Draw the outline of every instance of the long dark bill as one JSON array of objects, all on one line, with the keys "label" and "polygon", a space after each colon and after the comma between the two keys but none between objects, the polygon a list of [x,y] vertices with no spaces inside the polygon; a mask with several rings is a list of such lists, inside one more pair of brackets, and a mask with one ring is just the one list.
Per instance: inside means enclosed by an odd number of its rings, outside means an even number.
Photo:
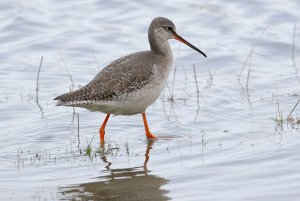
[{"label": "long dark bill", "polygon": [[207,57],[206,54],[193,45],[188,42],[180,36],[174,31],[172,30],[173,33],[175,37],[175,39],[185,44],[195,50],[200,53],[205,57]]}]

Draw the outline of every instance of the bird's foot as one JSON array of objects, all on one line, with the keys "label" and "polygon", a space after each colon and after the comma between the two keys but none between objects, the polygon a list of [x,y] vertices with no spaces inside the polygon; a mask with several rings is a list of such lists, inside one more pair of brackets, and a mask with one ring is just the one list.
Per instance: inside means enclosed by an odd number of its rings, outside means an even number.
[{"label": "bird's foot", "polygon": [[158,139],[158,137],[157,137],[149,131],[146,131],[146,134],[147,138],[155,140],[156,139]]}]

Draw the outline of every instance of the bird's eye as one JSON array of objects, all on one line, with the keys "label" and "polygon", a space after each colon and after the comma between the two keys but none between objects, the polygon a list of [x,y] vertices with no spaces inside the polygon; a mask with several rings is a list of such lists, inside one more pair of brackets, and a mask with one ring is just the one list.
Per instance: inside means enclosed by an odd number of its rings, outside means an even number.
[{"label": "bird's eye", "polygon": [[172,31],[172,27],[167,27],[167,29],[168,31]]}]

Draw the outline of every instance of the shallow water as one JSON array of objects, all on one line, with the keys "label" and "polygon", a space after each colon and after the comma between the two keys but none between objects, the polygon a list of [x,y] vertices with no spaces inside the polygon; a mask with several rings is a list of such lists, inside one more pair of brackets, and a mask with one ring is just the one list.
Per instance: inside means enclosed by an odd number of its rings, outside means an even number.
[{"label": "shallow water", "polygon": [[[194,1],[97,1],[37,1],[2,1],[0,5],[1,14],[0,35],[1,46],[0,53],[1,62],[0,83],[0,148],[0,200],[221,200],[298,200],[300,193],[300,147],[298,119],[300,115],[298,106],[292,113],[294,119],[287,123],[286,119],[299,98],[300,33],[299,29],[300,5],[299,1],[223,1],[217,0],[208,2]],[[174,66],[163,94],[147,111],[150,128],[161,140],[149,143],[145,138],[141,115],[127,117],[117,116],[110,118],[106,130],[107,141],[104,147],[99,147],[98,129],[105,116],[99,113],[76,108],[55,107],[54,97],[86,83],[101,69],[115,59],[132,52],[148,49],[147,32],[149,23],[155,16],[167,16],[177,25],[177,32],[209,55],[206,59],[191,49],[174,41],[170,41],[174,55]],[[39,90],[36,94],[37,76],[41,57],[43,57],[38,85]]]}]

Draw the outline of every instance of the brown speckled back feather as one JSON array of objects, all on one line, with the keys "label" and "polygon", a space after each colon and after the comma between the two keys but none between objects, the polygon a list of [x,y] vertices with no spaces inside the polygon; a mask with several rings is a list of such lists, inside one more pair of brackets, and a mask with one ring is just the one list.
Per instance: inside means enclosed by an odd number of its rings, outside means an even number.
[{"label": "brown speckled back feather", "polygon": [[153,65],[156,64],[150,61],[156,61],[160,60],[159,58],[153,59],[153,57],[159,57],[155,55],[150,51],[145,51],[131,54],[127,56],[121,58],[113,62],[107,66],[97,74],[93,80],[85,86],[75,91],[64,94],[57,97],[53,100],[60,100],[57,105],[70,105],[75,104],[79,101],[87,101],[87,103],[90,101],[105,101],[116,100],[122,94],[128,94],[133,91],[141,88],[150,82],[152,78],[153,72]]}]

